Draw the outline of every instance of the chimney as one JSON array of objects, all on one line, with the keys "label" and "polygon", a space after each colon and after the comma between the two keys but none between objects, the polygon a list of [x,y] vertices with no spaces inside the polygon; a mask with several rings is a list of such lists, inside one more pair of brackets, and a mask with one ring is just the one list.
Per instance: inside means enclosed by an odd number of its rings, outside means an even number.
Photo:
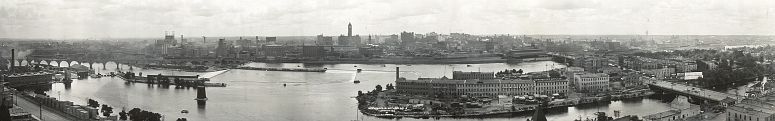
[{"label": "chimney", "polygon": [[396,73],[395,71],[396,75],[395,74],[396,78],[395,76],[396,80],[399,80],[399,67],[396,67]]},{"label": "chimney", "polygon": [[11,49],[11,65],[9,67],[9,71],[10,73],[14,73],[13,67],[15,66],[15,49]]}]

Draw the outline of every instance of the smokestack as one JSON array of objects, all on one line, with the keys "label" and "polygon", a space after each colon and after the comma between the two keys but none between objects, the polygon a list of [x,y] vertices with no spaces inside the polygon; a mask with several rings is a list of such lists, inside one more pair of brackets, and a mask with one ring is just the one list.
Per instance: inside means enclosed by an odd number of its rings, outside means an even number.
[{"label": "smokestack", "polygon": [[13,67],[15,66],[15,49],[12,49],[11,52],[11,66],[10,64],[9,69],[10,73],[14,73]]},{"label": "smokestack", "polygon": [[396,80],[399,80],[399,67],[396,67],[396,73],[395,71],[396,75],[395,73],[396,77],[395,76]]}]

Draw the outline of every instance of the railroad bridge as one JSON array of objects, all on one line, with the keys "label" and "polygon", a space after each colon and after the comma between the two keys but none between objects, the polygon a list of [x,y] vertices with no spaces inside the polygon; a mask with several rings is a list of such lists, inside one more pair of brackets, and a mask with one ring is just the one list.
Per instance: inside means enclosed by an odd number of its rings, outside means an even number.
[{"label": "railroad bridge", "polygon": [[127,65],[156,64],[182,64],[205,65],[235,64],[248,62],[248,60],[232,58],[205,58],[207,57],[199,58],[166,58],[154,57],[149,55],[132,53],[99,54],[86,54],[81,53],[77,54],[65,54],[43,55],[30,55],[23,59],[17,59],[13,60],[14,66],[18,66],[36,64],[52,65],[56,64],[58,66],[71,66],[77,64],[88,66],[92,70],[95,63],[102,63],[103,69],[107,68],[105,64],[111,62],[116,64],[116,68],[120,68],[122,64]]}]

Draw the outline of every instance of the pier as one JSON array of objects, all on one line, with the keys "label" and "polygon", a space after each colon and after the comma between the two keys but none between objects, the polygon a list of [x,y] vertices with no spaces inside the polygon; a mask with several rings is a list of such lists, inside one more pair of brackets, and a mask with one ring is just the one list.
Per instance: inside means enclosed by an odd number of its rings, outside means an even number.
[{"label": "pier", "polygon": [[119,76],[118,77],[124,80],[129,82],[133,82],[153,84],[164,84],[188,87],[204,86],[207,87],[226,87],[226,83],[216,83],[210,82],[209,78],[223,73],[228,70],[223,70],[225,71],[220,71],[206,74],[207,77],[203,77],[198,75],[194,76],[190,76],[168,75],[147,75],[146,77],[142,77],[142,75],[135,76],[135,74],[130,72],[118,72]]}]

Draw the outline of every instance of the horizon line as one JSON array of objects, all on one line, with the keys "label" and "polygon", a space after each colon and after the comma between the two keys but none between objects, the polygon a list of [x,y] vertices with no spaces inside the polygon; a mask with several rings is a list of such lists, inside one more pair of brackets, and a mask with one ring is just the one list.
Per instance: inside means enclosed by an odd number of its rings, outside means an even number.
[{"label": "horizon line", "polygon": [[[775,36],[775,34],[768,34],[770,35],[762,34],[652,34],[648,35],[642,34],[470,34],[468,35],[483,36],[505,35],[516,36]],[[163,38],[163,35],[155,37],[114,37],[92,38],[22,38],[4,37],[0,37],[0,40],[15,40],[13,39],[22,40],[94,40],[117,39],[138,39],[159,38]],[[316,35],[277,35],[273,36],[261,35],[234,35],[212,36],[204,36],[208,38],[229,37],[275,37],[314,37],[322,34]],[[370,35],[373,36],[380,36],[401,35],[400,34],[366,34],[366,37]],[[186,38],[200,38],[203,36],[197,36],[195,37],[183,37]],[[450,33],[443,34],[439,33],[442,35],[449,35]],[[330,36],[331,37],[335,37],[340,35]],[[424,34],[422,33],[414,33],[417,34]],[[458,32],[452,32],[455,33],[460,33]],[[464,34],[469,34],[467,33],[461,33]]]}]

